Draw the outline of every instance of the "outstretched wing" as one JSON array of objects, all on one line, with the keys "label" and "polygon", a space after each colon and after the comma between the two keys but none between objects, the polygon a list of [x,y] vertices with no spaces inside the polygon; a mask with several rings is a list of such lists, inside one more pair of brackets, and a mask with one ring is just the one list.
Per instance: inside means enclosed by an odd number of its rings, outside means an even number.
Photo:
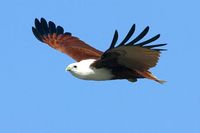
[{"label": "outstretched wing", "polygon": [[81,60],[94,58],[95,59],[100,58],[103,52],[100,51],[90,46],[84,42],[80,40],[79,39],[79,38],[72,36],[71,33],[67,32],[64,33],[64,29],[60,26],[56,26],[53,22],[49,21],[47,24],[47,21],[43,18],[40,19],[42,20],[35,19],[35,27],[32,27],[32,29],[33,33],[38,40],[47,44],[53,48],[54,48],[70,56],[77,61],[81,61]]},{"label": "outstretched wing", "polygon": [[131,37],[133,34],[135,30],[135,23],[131,28],[127,35],[124,39],[119,45],[115,47],[118,37],[118,33],[116,30],[112,41],[112,42],[109,49],[105,52],[103,54],[100,59],[93,64],[93,66],[98,67],[108,67],[112,68],[117,67],[125,67],[130,69],[135,70],[145,71],[152,67],[154,67],[158,61],[160,54],[161,51],[166,49],[161,49],[158,47],[163,46],[167,44],[164,44],[146,45],[156,40],[160,37],[160,34],[157,35],[147,40],[138,43],[148,32],[149,31],[149,27],[147,27],[135,38],[129,42],[128,41]]}]

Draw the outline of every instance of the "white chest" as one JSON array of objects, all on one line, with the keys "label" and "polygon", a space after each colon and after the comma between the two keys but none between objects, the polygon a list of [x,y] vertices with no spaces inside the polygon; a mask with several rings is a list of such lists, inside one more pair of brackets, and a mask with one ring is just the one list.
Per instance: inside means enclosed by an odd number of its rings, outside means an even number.
[{"label": "white chest", "polygon": [[70,71],[72,75],[78,78],[86,80],[108,80],[112,79],[113,76],[109,69],[103,68],[98,69],[94,68],[91,68],[90,65],[96,60],[92,59],[87,59],[89,60],[84,60],[80,62],[76,63],[77,67],[77,68],[72,71]]}]

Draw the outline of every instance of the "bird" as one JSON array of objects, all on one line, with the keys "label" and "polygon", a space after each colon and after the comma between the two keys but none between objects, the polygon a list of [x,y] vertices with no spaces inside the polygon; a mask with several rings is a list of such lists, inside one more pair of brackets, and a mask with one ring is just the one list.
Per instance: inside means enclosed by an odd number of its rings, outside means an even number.
[{"label": "bird", "polygon": [[124,79],[131,82],[135,82],[139,79],[144,79],[144,78],[152,80],[162,84],[167,81],[158,79],[156,76],[151,73],[149,69],[156,66],[160,56],[161,52],[167,50],[162,48],[167,43],[161,43],[149,44],[155,41],[160,37],[160,33],[151,38],[143,41],[141,41],[147,34],[149,30],[149,25],[138,35],[133,39],[131,39],[135,32],[136,26],[134,23],[125,37],[121,42],[117,44],[118,38],[118,32],[119,31],[115,30],[113,38],[110,45],[108,49],[103,52],[91,46],[78,38],[79,37],[74,36],[69,32],[64,32],[64,28],[60,26],[56,26],[54,22],[45,20],[44,18],[39,19],[35,18],[34,26],[32,27],[32,31],[34,35],[38,40],[59,51],[66,54],[75,60],[76,62],[68,65],[65,70],[69,72],[74,76],[79,79],[88,80],[102,81],[109,80],[120,80]]}]

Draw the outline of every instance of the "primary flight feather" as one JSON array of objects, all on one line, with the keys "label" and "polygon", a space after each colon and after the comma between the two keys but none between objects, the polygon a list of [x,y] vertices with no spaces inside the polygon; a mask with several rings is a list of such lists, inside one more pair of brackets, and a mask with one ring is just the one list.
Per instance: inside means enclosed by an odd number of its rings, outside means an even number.
[{"label": "primary flight feather", "polygon": [[68,55],[78,62],[74,63],[67,66],[66,70],[67,70],[73,75],[78,78],[86,80],[107,80],[122,79],[126,79],[132,82],[136,82],[138,78],[147,78],[156,81],[160,83],[166,82],[158,79],[148,70],[153,67],[157,64],[161,51],[166,50],[159,47],[166,45],[167,44],[159,44],[147,45],[153,42],[159,38],[160,34],[157,35],[147,40],[141,42],[140,40],[144,38],[149,31],[149,27],[147,27],[136,37],[132,40],[130,40],[135,31],[135,23],[131,28],[127,35],[122,41],[122,42],[116,45],[118,38],[118,33],[116,29],[113,39],[109,48],[104,52],[103,52],[92,47],[78,38],[74,36],[68,32],[64,32],[64,30],[61,26],[57,26],[51,21],[47,22],[44,18],[39,19],[41,20],[35,19],[35,27],[32,28],[33,33],[38,40],[47,44],[51,47],[56,49]]}]

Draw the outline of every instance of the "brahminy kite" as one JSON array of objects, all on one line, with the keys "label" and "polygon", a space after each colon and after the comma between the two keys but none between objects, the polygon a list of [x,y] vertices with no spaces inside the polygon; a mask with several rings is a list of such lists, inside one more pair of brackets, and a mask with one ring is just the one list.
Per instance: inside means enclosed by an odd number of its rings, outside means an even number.
[{"label": "brahminy kite", "polygon": [[126,79],[132,82],[136,82],[140,78],[145,78],[153,80],[159,83],[164,83],[164,80],[160,80],[148,70],[153,67],[157,64],[161,51],[166,50],[159,47],[166,45],[167,44],[160,44],[148,45],[160,37],[160,33],[153,37],[144,41],[140,41],[147,34],[149,30],[148,26],[136,37],[132,40],[130,40],[135,31],[135,24],[133,25],[128,33],[122,41],[117,45],[116,45],[118,38],[118,33],[116,29],[115,33],[110,46],[105,52],[103,52],[92,47],[78,38],[74,36],[69,32],[64,32],[64,30],[61,26],[57,26],[51,21],[47,22],[44,18],[39,19],[41,20],[35,19],[35,27],[32,28],[33,33],[38,40],[49,45],[49,46],[58,50],[68,55],[78,62],[67,65],[66,70],[68,71],[74,76],[80,79],[87,80],[95,80],[99,81],[106,80],[122,79]]}]

